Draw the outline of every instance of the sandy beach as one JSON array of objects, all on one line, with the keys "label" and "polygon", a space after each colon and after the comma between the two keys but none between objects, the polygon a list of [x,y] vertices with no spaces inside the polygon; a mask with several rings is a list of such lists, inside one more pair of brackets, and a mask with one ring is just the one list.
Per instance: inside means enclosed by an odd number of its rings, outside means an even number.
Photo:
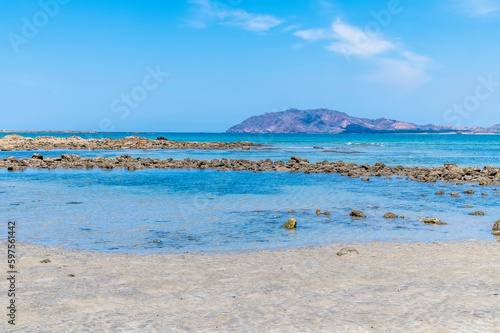
[{"label": "sandy beach", "polygon": [[[469,241],[453,243],[400,243],[334,244],[315,247],[233,253],[189,253],[174,255],[144,255],[110,254],[50,248],[28,244],[18,244],[18,267],[17,324],[13,330],[3,317],[3,327],[12,332],[177,332],[190,331],[215,332],[500,332],[500,242]],[[341,256],[336,253],[346,246],[353,247],[360,253],[350,252]],[[1,289],[6,290],[7,286],[4,279]]]}]

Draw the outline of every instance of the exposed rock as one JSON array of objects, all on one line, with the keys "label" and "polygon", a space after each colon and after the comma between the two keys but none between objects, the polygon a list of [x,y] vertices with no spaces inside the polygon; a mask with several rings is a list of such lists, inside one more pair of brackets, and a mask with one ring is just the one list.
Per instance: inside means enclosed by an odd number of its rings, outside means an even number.
[{"label": "exposed rock", "polygon": [[488,196],[488,194],[486,193],[482,193],[482,196]]},{"label": "exposed rock", "polygon": [[321,213],[320,209],[317,209],[316,211],[316,215],[321,215]]},{"label": "exposed rock", "polygon": [[473,205],[462,205],[462,207],[467,208],[471,208],[475,206]]},{"label": "exposed rock", "polygon": [[350,216],[353,217],[364,218],[367,216],[360,211],[358,210],[353,210],[350,212]]},{"label": "exposed rock", "polygon": [[335,254],[338,256],[343,256],[352,253],[359,254],[359,252],[353,247],[345,247],[341,249]]},{"label": "exposed rock", "polygon": [[427,197],[427,194],[422,194],[419,196],[426,197]]},{"label": "exposed rock", "polygon": [[383,217],[387,219],[391,219],[398,218],[398,215],[395,214],[391,212],[387,212]]},{"label": "exposed rock", "polygon": [[438,195],[444,195],[445,193],[445,192],[441,190],[441,191],[436,192],[435,194]]},{"label": "exposed rock", "polygon": [[295,211],[293,210],[289,210],[288,213],[295,213]]},{"label": "exposed rock", "polygon": [[[259,172],[263,171],[317,173],[336,173],[344,176],[370,178],[371,176],[380,177],[384,175],[405,175],[410,180],[422,182],[435,182],[439,180],[449,181],[456,178],[461,178],[469,182],[486,182],[490,184],[500,184],[500,172],[494,173],[489,169],[482,171],[478,168],[458,168],[463,171],[450,173],[450,167],[424,168],[402,167],[404,166],[389,167],[379,162],[372,166],[363,164],[345,163],[341,161],[331,162],[325,161],[312,164],[307,159],[292,156],[289,161],[273,161],[269,159],[257,161],[238,159],[225,159],[199,160],[187,158],[183,160],[175,160],[171,159],[163,160],[147,158],[133,158],[127,155],[110,158],[100,157],[94,159],[81,157],[77,155],[64,154],[60,157],[40,159],[38,155],[33,158],[27,158],[17,159],[13,157],[0,159],[0,169],[6,168],[10,171],[19,171],[28,168],[38,168],[52,170],[58,168],[71,169],[89,169],[100,168],[104,170],[110,170],[118,168],[124,168],[130,171],[146,169],[212,169],[220,171],[246,171]],[[444,195],[445,191],[437,191],[436,195]],[[452,193],[451,196],[459,196],[459,193]],[[209,145],[201,149],[211,149]],[[173,141],[164,141],[170,143]]]},{"label": "exposed rock", "polygon": [[500,220],[499,220],[495,222],[492,228],[492,233],[497,236],[500,236]]},{"label": "exposed rock", "polygon": [[476,212],[471,212],[470,215],[474,215],[479,216],[485,215],[486,214],[482,211],[474,211]]},{"label": "exposed rock", "polygon": [[51,260],[47,258],[48,259],[44,259],[40,261],[40,263],[44,263],[44,264],[52,262],[51,261]]},{"label": "exposed rock", "polygon": [[429,219],[423,218],[418,220],[421,221],[422,221],[427,224],[444,225],[448,224],[442,221],[438,218],[433,218]]},{"label": "exposed rock", "polygon": [[297,222],[294,218],[290,219],[285,223],[280,227],[282,227],[288,229],[296,229],[297,223]]},{"label": "exposed rock", "polygon": [[365,181],[370,181],[370,177],[364,177],[360,180]]},{"label": "exposed rock", "polygon": [[461,196],[457,193],[453,193],[453,192],[449,194],[453,197],[459,197]]},{"label": "exposed rock", "polygon": [[466,190],[461,193],[465,194],[474,194],[474,191],[469,189],[470,190]]}]

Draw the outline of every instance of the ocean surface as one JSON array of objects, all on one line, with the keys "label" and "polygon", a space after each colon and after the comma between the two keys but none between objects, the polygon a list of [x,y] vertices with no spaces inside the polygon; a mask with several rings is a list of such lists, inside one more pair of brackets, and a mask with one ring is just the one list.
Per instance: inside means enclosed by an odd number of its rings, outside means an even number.
[{"label": "ocean surface", "polygon": [[[252,250],[315,245],[334,242],[412,241],[460,241],[473,239],[500,240],[491,234],[492,224],[500,218],[500,198],[495,186],[477,187],[472,184],[460,186],[440,183],[428,184],[393,178],[392,180],[373,178],[368,182],[332,174],[310,174],[263,172],[219,172],[211,170],[142,170],[131,172],[123,170],[27,170],[20,172],[0,171],[0,214],[5,223],[11,219],[17,221],[17,240],[71,248],[122,253],[171,253]],[[231,158],[287,160],[294,155],[307,158],[312,162],[325,160],[372,164],[379,161],[391,166],[397,165],[431,167],[453,162],[461,166],[500,166],[500,135],[340,134],[336,135],[166,133],[102,133],[77,135],[84,138],[97,137],[119,138],[134,135],[151,138],[164,136],[171,140],[188,141],[250,141],[268,145],[258,150],[209,150],[59,151],[40,152],[45,156],[52,157],[67,153],[90,157],[128,155],[139,157],[182,159],[186,157],[202,159]],[[449,224],[444,226],[427,225],[417,219],[437,217]],[[0,159],[10,156],[29,157],[34,151],[0,152]],[[297,231],[285,230],[279,226],[292,217],[298,221]],[[359,209],[369,217],[363,219],[353,219],[348,215],[351,209]],[[462,193],[466,188],[475,191],[474,195],[461,194],[460,198],[450,197],[449,192]],[[382,218],[388,210],[405,217],[389,220]],[[483,210],[486,216],[471,216],[469,212]],[[24,136],[50,135],[45,133],[18,133]],[[316,210],[329,211],[331,215],[316,215]],[[438,189],[448,193],[444,196],[433,195]],[[75,134],[49,134],[55,136],[71,136]],[[324,150],[335,150],[349,153],[324,152]],[[475,205],[469,209],[462,205]]]}]

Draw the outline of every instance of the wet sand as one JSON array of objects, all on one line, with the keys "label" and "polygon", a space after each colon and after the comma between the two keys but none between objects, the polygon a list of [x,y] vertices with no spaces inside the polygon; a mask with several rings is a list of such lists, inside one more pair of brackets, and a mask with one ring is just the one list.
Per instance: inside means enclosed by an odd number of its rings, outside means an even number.
[{"label": "wet sand", "polygon": [[[335,244],[317,247],[233,253],[161,255],[128,255],[66,250],[25,244],[18,244],[19,267],[18,324],[13,331],[22,332],[170,332],[193,331],[216,332],[500,332],[500,242],[469,241],[453,243],[405,243]],[[335,254],[345,246],[354,246],[359,253],[351,252],[342,256]],[[2,291],[8,285],[3,280]],[[2,324],[9,329],[4,318]],[[47,258],[50,263],[40,263]],[[0,245],[5,249],[5,240]]]}]

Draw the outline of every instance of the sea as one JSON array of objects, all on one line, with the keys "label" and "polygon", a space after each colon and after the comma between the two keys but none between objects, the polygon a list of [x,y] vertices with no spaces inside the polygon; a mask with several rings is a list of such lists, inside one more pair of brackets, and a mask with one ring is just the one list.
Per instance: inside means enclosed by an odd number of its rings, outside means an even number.
[{"label": "sea", "polygon": [[[374,177],[368,182],[335,174],[318,174],[201,170],[139,170],[131,172],[126,170],[48,170],[28,169],[18,172],[9,172],[3,168],[0,172],[0,213],[5,227],[0,239],[7,239],[7,221],[16,221],[17,240],[41,245],[102,252],[143,254],[164,253],[247,251],[312,246],[334,243],[397,242],[432,242],[477,240],[500,241],[490,233],[493,223],[500,218],[500,196],[496,186],[458,185],[440,182],[429,184],[394,178],[389,180]],[[263,144],[259,149],[203,150],[156,150],[84,151],[66,150],[36,151],[46,157],[55,157],[66,153],[88,157],[129,155],[135,157],[169,159],[214,159],[287,160],[292,156],[306,158],[312,163],[325,160],[369,164],[380,162],[390,166],[436,167],[450,162],[459,166],[500,167],[500,135],[416,134],[242,134],[220,133],[159,133],[15,133],[26,137],[47,136],[95,138],[137,136],[152,138],[160,136],[179,141],[248,141]],[[0,151],[0,159],[13,156],[17,158],[30,157],[35,151]],[[448,225],[428,225],[418,219],[438,217]],[[279,227],[290,218],[297,219],[297,230],[290,230]],[[360,210],[368,217],[355,220],[348,215],[352,209]],[[384,219],[383,215],[390,211],[402,216],[396,219]],[[470,212],[484,210],[485,216],[472,216]],[[328,211],[331,215],[316,215],[317,210]],[[441,197],[433,193],[443,189],[447,194]],[[474,195],[462,194],[467,189],[473,189]],[[460,193],[461,197],[450,197],[451,192]],[[0,133],[1,137],[14,133]]]}]

